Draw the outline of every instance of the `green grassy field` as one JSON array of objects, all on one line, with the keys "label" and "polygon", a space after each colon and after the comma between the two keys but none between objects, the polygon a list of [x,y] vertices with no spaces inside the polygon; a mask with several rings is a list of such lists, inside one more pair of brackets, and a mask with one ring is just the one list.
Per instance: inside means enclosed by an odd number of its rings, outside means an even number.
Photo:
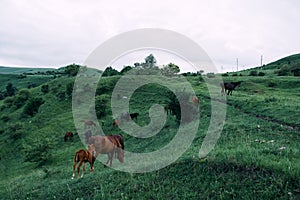
[{"label": "green grassy field", "polygon": [[[99,162],[95,162],[95,172],[90,174],[88,163],[86,175],[81,179],[71,180],[74,151],[85,147],[76,133],[73,141],[64,142],[63,137],[66,131],[76,132],[72,112],[72,99],[67,90],[68,86],[74,82],[74,78],[66,77],[55,78],[27,76],[27,81],[36,83],[36,87],[28,89],[31,98],[36,97],[42,97],[44,102],[39,108],[38,113],[33,116],[24,115],[24,109],[26,102],[19,108],[12,106],[10,102],[4,100],[0,101],[1,114],[0,119],[0,172],[0,199],[300,199],[300,156],[299,113],[300,78],[292,76],[278,76],[270,74],[266,76],[232,76],[224,77],[224,81],[242,81],[241,86],[235,89],[232,96],[227,96],[226,102],[219,94],[217,98],[211,99],[207,87],[207,83],[221,91],[220,86],[210,79],[209,83],[199,82],[199,77],[187,77],[200,100],[200,119],[199,128],[191,145],[174,163],[162,169],[153,172],[143,173],[133,173],[121,172],[104,166]],[[112,126],[112,117],[110,107],[110,102],[106,102],[106,114],[99,121],[105,133],[123,133],[125,140],[125,149],[134,152],[151,152],[160,149],[170,142],[176,134],[178,127],[174,116],[168,116],[164,128],[154,137],[142,139],[133,137]],[[168,100],[165,94],[165,88],[152,84],[137,89],[130,100],[130,112],[139,112],[138,124],[143,127],[150,122],[149,109],[154,104],[160,104],[164,106]],[[211,118],[211,102],[216,104],[227,105],[226,114],[226,120],[220,137],[214,149],[204,159],[199,159],[198,153],[209,126]],[[110,98],[114,85],[120,76],[102,78],[97,87]],[[18,82],[12,74],[10,80],[19,88],[27,88],[27,84]],[[46,94],[40,90],[43,85],[49,85],[49,90]],[[121,165],[115,158],[112,165]],[[82,129],[77,132],[82,135],[85,130]],[[4,76],[0,75],[0,80],[4,80]],[[106,159],[106,155],[99,156]],[[17,101],[13,99],[12,104]]]}]

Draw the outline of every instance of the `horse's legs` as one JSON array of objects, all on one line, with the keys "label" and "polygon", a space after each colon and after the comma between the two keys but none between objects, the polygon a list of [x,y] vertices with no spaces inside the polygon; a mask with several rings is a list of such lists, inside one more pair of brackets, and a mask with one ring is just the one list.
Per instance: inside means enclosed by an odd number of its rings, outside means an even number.
[{"label": "horse's legs", "polygon": [[75,171],[77,162],[75,161],[73,165],[73,170],[72,179],[74,179],[75,175]]},{"label": "horse's legs", "polygon": [[83,168],[81,178],[83,177],[86,167],[86,163],[84,161]]},{"label": "horse's legs", "polygon": [[83,160],[81,160],[77,168],[78,172],[78,178],[80,178],[80,168],[83,162]]}]

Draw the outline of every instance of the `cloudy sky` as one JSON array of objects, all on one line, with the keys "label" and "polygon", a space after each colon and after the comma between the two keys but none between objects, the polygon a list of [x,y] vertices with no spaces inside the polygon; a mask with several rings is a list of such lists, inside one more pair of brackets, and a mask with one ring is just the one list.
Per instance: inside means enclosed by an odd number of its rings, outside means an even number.
[{"label": "cloudy sky", "polygon": [[[260,58],[263,54],[263,63],[268,63],[288,55],[300,52],[300,30],[299,26],[300,12],[300,1],[296,0],[196,0],[185,1],[177,0],[153,0],[149,1],[143,0],[110,1],[98,0],[85,1],[81,0],[68,1],[64,0],[56,1],[45,0],[41,1],[27,0],[0,0],[0,66],[60,67],[72,63],[82,64],[95,48],[112,37],[127,31],[143,28],[156,28],[172,30],[188,37],[200,45],[206,52],[220,71],[236,70],[236,61],[238,57],[239,69],[254,67],[260,65]],[[141,53],[133,56],[136,60],[125,59],[121,62],[116,62],[116,68],[136,62],[141,62],[146,55]],[[167,63],[166,57],[153,53],[160,65]]]}]

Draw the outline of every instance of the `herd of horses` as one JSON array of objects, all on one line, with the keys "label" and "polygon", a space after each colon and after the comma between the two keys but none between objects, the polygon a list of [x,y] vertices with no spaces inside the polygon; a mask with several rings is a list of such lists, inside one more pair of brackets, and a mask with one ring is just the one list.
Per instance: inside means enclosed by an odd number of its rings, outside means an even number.
[{"label": "herd of horses", "polygon": [[[75,152],[74,159],[72,179],[74,179],[75,175],[76,165],[77,169],[78,178],[83,177],[85,169],[85,165],[88,161],[92,173],[94,170],[94,163],[96,159],[99,154],[107,154],[108,158],[106,165],[112,166],[113,157],[117,158],[122,164],[124,161],[124,139],[122,135],[118,134],[103,136],[97,135],[93,136],[92,132],[89,128],[97,126],[92,120],[88,120],[84,121],[84,126],[86,130],[85,135],[85,141],[88,146],[88,150],[84,149],[81,149]],[[221,88],[221,95],[228,95],[232,95],[232,91],[241,84],[240,80],[239,82],[225,82],[220,84]],[[139,113],[131,113],[126,112],[121,114],[120,119],[114,119],[112,125],[115,127],[120,125],[121,121],[128,121],[131,119],[137,120]],[[200,101],[198,97],[195,96],[191,99],[194,106],[198,108]],[[66,141],[73,138],[74,134],[71,132],[66,132],[64,137],[64,141]],[[165,113],[168,114],[171,112],[169,104],[167,104],[164,108]],[[80,168],[83,163],[83,167],[81,177],[80,174]]]}]

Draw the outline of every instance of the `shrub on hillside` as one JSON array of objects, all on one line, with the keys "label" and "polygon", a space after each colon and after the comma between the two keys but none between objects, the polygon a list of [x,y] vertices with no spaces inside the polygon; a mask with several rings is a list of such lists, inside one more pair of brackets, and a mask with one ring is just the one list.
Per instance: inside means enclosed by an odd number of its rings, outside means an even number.
[{"label": "shrub on hillside", "polygon": [[16,140],[21,138],[23,134],[24,126],[25,125],[19,122],[15,123],[13,123],[8,125],[8,127],[4,130],[4,134],[9,136],[9,138],[15,141]]},{"label": "shrub on hillside", "polygon": [[300,76],[300,63],[296,63],[298,64],[294,64],[291,68],[291,72],[292,72],[294,76]]},{"label": "shrub on hillside", "polygon": [[41,88],[41,92],[44,94],[45,94],[49,92],[49,85],[45,84],[47,85],[43,85]]},{"label": "shrub on hillside", "polygon": [[212,71],[211,73],[207,73],[207,77],[210,78],[215,78],[215,75]]},{"label": "shrub on hillside", "polygon": [[277,71],[278,76],[287,76],[291,74],[290,70],[290,66],[286,64],[282,67],[280,67],[282,68]]},{"label": "shrub on hillside", "polygon": [[68,97],[71,97],[72,96],[73,88],[74,83],[72,81],[70,84],[69,82],[66,86],[66,91],[65,92]]},{"label": "shrub on hillside", "polygon": [[264,72],[260,72],[259,71],[258,76],[265,76],[265,73]]},{"label": "shrub on hillside", "polygon": [[44,102],[45,101],[41,98],[33,98],[29,100],[26,104],[24,108],[23,113],[24,114],[32,116],[37,113],[39,108]]},{"label": "shrub on hillside", "polygon": [[95,97],[95,108],[96,114],[98,118],[104,117],[107,113],[108,112],[106,108],[107,107],[106,105],[110,99],[110,96],[106,94],[98,96]]},{"label": "shrub on hillside", "polygon": [[41,166],[45,164],[51,160],[52,156],[52,155],[50,152],[53,146],[49,139],[43,137],[41,138],[29,138],[29,139],[23,146],[23,147],[25,154],[25,161],[28,162],[36,163],[39,166]]},{"label": "shrub on hillside", "polygon": [[254,71],[250,71],[249,76],[257,76],[258,72],[257,74],[257,71],[253,70]]},{"label": "shrub on hillside", "polygon": [[[190,99],[190,94],[189,94],[185,92],[180,92],[178,95],[178,99],[176,96],[173,92],[168,92],[168,98],[170,99],[169,103],[169,107],[171,111],[175,116],[178,123],[182,122],[183,123],[187,123],[191,122],[197,117],[198,113],[194,106],[191,103],[189,99]],[[184,113],[181,113],[181,109],[184,110]],[[180,101],[181,103],[181,104],[179,103]]]},{"label": "shrub on hillside", "polygon": [[24,89],[20,90],[14,98],[13,102],[14,106],[16,106],[17,109],[22,107],[26,102],[29,99],[30,93],[27,89]]}]

